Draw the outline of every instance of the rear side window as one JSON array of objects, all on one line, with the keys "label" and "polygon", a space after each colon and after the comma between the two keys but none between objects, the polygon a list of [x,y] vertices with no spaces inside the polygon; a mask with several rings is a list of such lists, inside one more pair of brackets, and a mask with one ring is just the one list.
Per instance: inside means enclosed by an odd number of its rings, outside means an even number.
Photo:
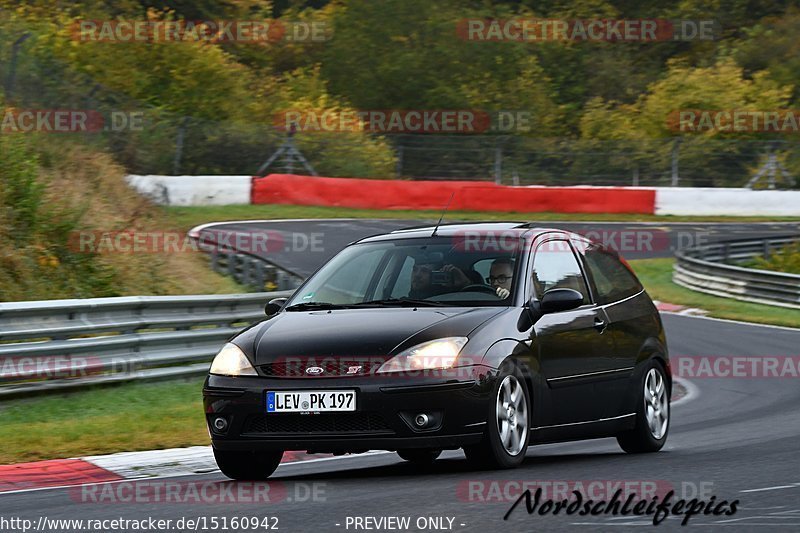
[{"label": "rear side window", "polygon": [[643,288],[637,278],[617,256],[596,245],[590,245],[584,254],[585,262],[596,289],[596,299],[599,304],[605,304],[624,299],[640,292]]}]

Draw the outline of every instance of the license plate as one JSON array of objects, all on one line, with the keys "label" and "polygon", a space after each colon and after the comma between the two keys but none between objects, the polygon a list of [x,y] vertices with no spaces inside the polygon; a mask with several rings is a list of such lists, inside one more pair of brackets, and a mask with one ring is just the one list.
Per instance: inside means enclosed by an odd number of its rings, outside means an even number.
[{"label": "license plate", "polygon": [[356,390],[337,390],[335,391],[267,391],[267,412],[274,413],[305,412],[323,412],[356,411]]}]

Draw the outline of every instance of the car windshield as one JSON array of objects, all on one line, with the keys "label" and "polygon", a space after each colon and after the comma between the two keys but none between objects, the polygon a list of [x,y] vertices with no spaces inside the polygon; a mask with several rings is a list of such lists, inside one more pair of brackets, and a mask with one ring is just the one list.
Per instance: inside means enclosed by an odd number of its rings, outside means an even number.
[{"label": "car windshield", "polygon": [[374,306],[497,306],[510,305],[517,282],[517,250],[521,249],[517,240],[510,242],[507,238],[501,247],[496,240],[487,240],[485,246],[475,246],[474,240],[465,245],[465,240],[455,237],[435,237],[422,239],[418,238],[358,244],[348,247],[328,262],[302,286],[285,306],[288,311],[316,308]]}]

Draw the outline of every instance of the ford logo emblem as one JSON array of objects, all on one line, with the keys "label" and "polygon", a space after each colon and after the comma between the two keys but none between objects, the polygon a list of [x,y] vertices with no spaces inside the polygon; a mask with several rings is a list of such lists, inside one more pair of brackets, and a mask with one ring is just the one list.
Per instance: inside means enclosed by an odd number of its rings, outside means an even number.
[{"label": "ford logo emblem", "polygon": [[306,368],[305,372],[308,374],[313,375],[317,375],[322,374],[325,370],[321,367],[317,366],[313,366]]}]

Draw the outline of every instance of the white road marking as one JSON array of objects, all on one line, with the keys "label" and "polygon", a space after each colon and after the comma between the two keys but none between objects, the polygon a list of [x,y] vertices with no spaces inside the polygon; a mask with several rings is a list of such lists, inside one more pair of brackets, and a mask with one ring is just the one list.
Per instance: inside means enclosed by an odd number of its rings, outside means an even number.
[{"label": "white road marking", "polygon": [[[751,520],[762,519],[795,519],[798,517],[790,516],[754,516],[750,517],[743,517],[723,520],[714,522],[716,524],[721,524],[739,522]],[[775,525],[780,525],[776,523]]]},{"label": "white road marking", "polygon": [[298,464],[305,464],[335,460],[340,459],[355,458],[374,455],[391,454],[395,453],[395,452],[383,450],[373,450],[359,454],[354,454],[339,456],[327,457],[282,463],[279,467]]},{"label": "white road marking", "polygon": [[640,521],[618,522],[613,523],[609,522],[574,522],[569,525],[578,525],[583,526],[590,525],[613,526],[638,526],[647,525],[652,526],[653,524],[652,519],[647,521]]},{"label": "white road marking", "polygon": [[188,234],[194,232],[198,233],[212,226],[236,224],[245,225],[250,225],[275,222],[329,222],[354,221],[391,220],[405,220],[403,219],[381,219],[359,218],[307,218],[305,219],[264,219],[246,220],[224,221],[218,221],[201,224],[194,227],[189,230]]},{"label": "white road marking", "polygon": [[[794,524],[795,523],[789,524],[775,524],[755,522],[756,523],[750,522],[746,525],[751,526],[756,526],[779,527],[796,527],[800,526],[800,523]],[[704,525],[706,526],[709,524],[694,524],[700,526]]]},{"label": "white road marking", "polygon": [[759,507],[745,507],[741,506],[737,508],[742,511],[759,510],[765,510],[782,509],[786,507],[787,506],[782,505],[781,506]]},{"label": "white road marking", "polygon": [[686,394],[681,398],[675,401],[670,402],[670,407],[676,407],[696,399],[700,394],[699,388],[692,382],[684,378],[673,376],[673,380],[681,384],[686,390]]},{"label": "white road marking", "polygon": [[748,489],[739,491],[742,493],[749,493],[766,491],[787,489],[800,487],[800,483],[791,483],[793,484],[768,487],[753,489]]}]

